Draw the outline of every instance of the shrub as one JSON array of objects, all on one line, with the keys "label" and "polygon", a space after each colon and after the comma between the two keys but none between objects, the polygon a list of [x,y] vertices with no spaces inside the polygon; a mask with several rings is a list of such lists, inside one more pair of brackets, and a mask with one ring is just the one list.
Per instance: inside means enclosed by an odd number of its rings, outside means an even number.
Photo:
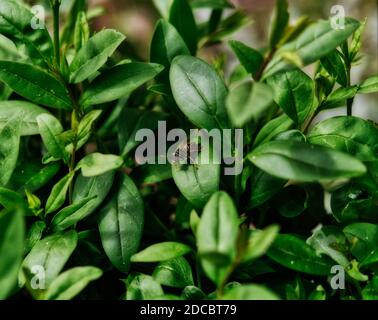
[{"label": "shrub", "polygon": [[[117,51],[126,36],[109,28],[92,34],[85,0],[76,0],[60,33],[60,0],[50,0],[54,26],[52,39],[46,28],[33,28],[30,22],[36,19],[21,1],[2,0],[0,6],[0,202],[0,298],[69,299],[252,299],[378,299],[378,227],[377,223],[378,145],[378,124],[352,115],[354,96],[378,91],[378,79],[375,75],[358,84],[351,83],[351,68],[360,59],[361,37],[365,23],[346,17],[342,28],[334,21],[299,19],[291,25],[286,0],[277,0],[266,49],[255,49],[233,39],[227,43],[240,62],[230,74],[224,73],[224,60],[221,56],[210,63],[195,56],[201,48],[218,44],[249,22],[248,17],[225,0],[203,1],[176,0],[157,3],[164,18],[158,21],[151,42],[150,63],[130,61]],[[344,105],[348,115],[332,117],[313,125],[314,118],[323,111]],[[204,7],[213,9],[209,21],[197,24],[192,11]],[[302,69],[311,63],[316,66],[312,78]],[[191,139],[177,142],[179,133],[191,134]],[[217,151],[220,143],[230,152],[227,157]],[[160,135],[174,128],[171,139]],[[206,143],[204,132],[213,136]],[[153,140],[154,133],[158,132],[159,141]],[[235,171],[228,171],[231,160]]]}]

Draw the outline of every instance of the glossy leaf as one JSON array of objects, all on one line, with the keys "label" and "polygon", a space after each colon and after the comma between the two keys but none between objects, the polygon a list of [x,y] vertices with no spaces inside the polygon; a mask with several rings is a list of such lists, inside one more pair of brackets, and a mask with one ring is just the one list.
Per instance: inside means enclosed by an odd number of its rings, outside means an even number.
[{"label": "glossy leaf", "polygon": [[159,74],[163,69],[162,65],[152,64],[132,62],[132,63],[121,64],[109,69],[96,78],[85,91],[81,99],[81,104],[85,107],[87,106],[100,104],[118,99],[129,95],[136,89]]},{"label": "glossy leaf", "polygon": [[171,260],[164,261],[160,263],[154,270],[153,274],[153,278],[162,285],[168,286],[170,287],[181,288],[192,285],[194,284],[193,279],[191,268],[189,264],[184,257],[179,257]]},{"label": "glossy leaf", "polygon": [[26,279],[34,272],[36,272],[36,267],[42,267],[44,270],[44,285],[47,289],[53,281],[59,274],[75,249],[77,244],[78,237],[76,231],[71,230],[65,233],[56,233],[44,238],[36,243],[30,252],[23,261],[22,266],[23,273]]},{"label": "glossy leaf", "polygon": [[314,181],[318,181],[359,176],[366,172],[365,166],[358,160],[344,153],[324,147],[312,145],[300,142],[290,141],[273,141],[262,145],[255,149],[248,157],[253,163],[261,169],[274,176],[284,179],[290,179],[309,182]]},{"label": "glossy leaf", "polygon": [[188,253],[192,250],[189,246],[178,242],[163,242],[154,244],[133,255],[131,258],[131,262],[157,262],[164,261],[180,257]]},{"label": "glossy leaf", "polygon": [[95,267],[76,267],[66,271],[61,274],[54,280],[52,282],[47,291],[43,296],[44,300],[71,300],[77,295],[92,281],[96,280],[101,277],[102,271]]},{"label": "glossy leaf", "polygon": [[268,79],[268,83],[274,91],[274,100],[296,124],[303,124],[313,111],[314,103],[314,84],[310,77],[308,76],[302,71],[298,69],[282,72],[281,72],[274,75]]},{"label": "glossy leaf", "polygon": [[164,294],[163,290],[158,282],[157,282],[150,276],[142,274],[137,274],[133,279],[127,288],[126,297],[127,300],[149,300],[163,296]]},{"label": "glossy leaf", "polygon": [[227,273],[228,268],[235,258],[236,250],[236,245],[239,228],[239,220],[235,205],[229,195],[223,191],[219,191],[212,196],[206,205],[203,211],[196,235],[197,239],[198,252],[201,258],[201,262],[205,272],[210,279],[218,285],[223,281]]},{"label": "glossy leaf", "polygon": [[356,117],[338,116],[323,121],[317,124],[310,132],[308,138],[311,143],[325,146],[349,153],[362,161],[372,161],[377,159],[378,151],[378,128],[371,122]]},{"label": "glossy leaf", "polygon": [[119,168],[123,165],[123,158],[115,155],[104,154],[98,153],[93,153],[86,156],[77,164],[76,169],[77,170],[81,169],[84,177],[88,177],[97,176],[105,173]]},{"label": "glossy leaf", "polygon": [[249,284],[247,285],[243,285],[237,286],[229,290],[222,298],[225,300],[279,300],[278,296],[270,290],[263,286],[254,284]]},{"label": "glossy leaf", "polygon": [[372,76],[362,82],[359,87],[358,92],[359,93],[366,93],[364,94],[378,92],[378,76],[376,75],[377,76]]},{"label": "glossy leaf", "polygon": [[98,69],[104,65],[109,57],[110,57],[125,38],[121,33],[111,29],[105,29],[96,34],[88,40],[88,41],[76,54],[70,66],[71,73],[70,78],[70,83],[79,83],[93,75]]},{"label": "glossy leaf", "polygon": [[265,84],[257,82],[244,82],[231,89],[226,101],[229,118],[230,118],[235,127],[242,127],[252,119],[257,121],[263,117],[273,102],[271,88]]},{"label": "glossy leaf", "polygon": [[272,23],[270,33],[270,47],[272,48],[276,48],[276,47],[285,33],[285,30],[288,25],[289,21],[288,4],[286,0],[276,0],[276,4],[272,20]]},{"label": "glossy leaf", "polygon": [[60,109],[71,110],[72,108],[71,100],[68,92],[64,85],[56,78],[52,75],[35,66],[18,62],[4,61],[0,61],[0,80],[7,84],[10,88],[20,95],[36,103],[53,108]]},{"label": "glossy leaf", "polygon": [[173,60],[170,72],[170,82],[174,98],[181,110],[188,118],[191,122],[201,128],[207,129],[220,128],[225,128],[229,127],[225,105],[225,100],[227,93],[225,85],[219,76],[212,67],[205,62],[197,58],[186,56],[178,56]]},{"label": "glossy leaf", "polygon": [[121,179],[118,191],[111,199],[101,210],[99,214],[99,228],[102,244],[107,255],[114,266],[119,270],[126,273],[129,269],[131,256],[137,252],[142,235],[144,220],[144,211],[142,199],[137,188],[131,179],[124,174]]},{"label": "glossy leaf", "polygon": [[3,128],[9,119],[17,115],[22,115],[21,118],[22,124],[20,128],[20,136],[27,136],[39,134],[39,130],[36,118],[40,115],[49,112],[42,108],[34,104],[28,102],[22,101],[0,101],[0,130]]},{"label": "glossy leaf", "polygon": [[236,55],[240,62],[248,73],[253,74],[251,75],[256,76],[261,67],[263,61],[263,57],[261,53],[254,49],[250,47],[249,47],[241,42],[235,40],[231,40],[229,43],[232,49]]},{"label": "glossy leaf", "polygon": [[329,259],[325,257],[319,257],[313,249],[302,240],[294,235],[285,234],[283,235],[278,235],[267,253],[270,258],[286,267],[297,271],[315,275],[326,275],[330,274],[331,269],[334,263]]},{"label": "glossy leaf", "polygon": [[46,214],[48,214],[57,210],[62,206],[65,201],[67,192],[70,185],[74,177],[74,172],[71,172],[60,180],[57,184],[55,184],[51,191],[49,198],[47,200],[45,210],[46,210]]},{"label": "glossy leaf", "polygon": [[20,265],[22,261],[24,243],[24,229],[23,212],[19,209],[11,209],[0,212],[0,257],[1,255],[0,264],[0,299],[3,300],[9,297],[17,285],[17,278]]}]

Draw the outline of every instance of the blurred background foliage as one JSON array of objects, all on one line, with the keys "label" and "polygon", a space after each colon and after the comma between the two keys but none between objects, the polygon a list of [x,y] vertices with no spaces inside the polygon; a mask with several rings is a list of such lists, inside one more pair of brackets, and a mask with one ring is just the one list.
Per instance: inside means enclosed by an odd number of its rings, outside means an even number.
[{"label": "blurred background foliage", "polygon": [[[93,30],[100,30],[104,28],[113,28],[119,30],[125,34],[127,38],[119,53],[131,59],[147,61],[149,57],[149,47],[155,24],[160,16],[152,0],[88,0],[89,7],[94,18],[91,21]],[[335,4],[344,6],[346,16],[351,16],[362,21],[366,18],[367,22],[363,37],[363,51],[364,55],[357,65],[352,69],[352,83],[356,83],[369,76],[378,73],[378,0],[289,0],[289,8],[293,22],[303,16],[307,16],[313,20],[319,19],[328,19],[331,15],[331,9]],[[257,49],[264,48],[267,42],[271,14],[276,0],[231,0],[235,7],[245,11],[251,21],[237,32],[231,35],[230,39],[240,40]],[[200,50],[199,56],[218,65],[226,73],[231,71],[237,62],[226,42],[205,47]],[[359,95],[356,99],[354,105],[354,115],[378,121],[378,93],[368,95]],[[195,10],[197,22],[206,21],[210,14],[210,10],[204,9]],[[73,0],[62,0],[62,13],[67,16]],[[345,107],[328,112],[333,115],[345,114]],[[48,1],[27,1],[30,5],[41,4],[48,8]],[[307,70],[311,75],[314,66],[310,66]],[[320,117],[327,117],[326,111]],[[48,16],[50,12],[47,12],[47,21],[51,21]],[[156,2],[167,2],[164,0],[155,0]],[[224,15],[228,14],[227,9]]]}]

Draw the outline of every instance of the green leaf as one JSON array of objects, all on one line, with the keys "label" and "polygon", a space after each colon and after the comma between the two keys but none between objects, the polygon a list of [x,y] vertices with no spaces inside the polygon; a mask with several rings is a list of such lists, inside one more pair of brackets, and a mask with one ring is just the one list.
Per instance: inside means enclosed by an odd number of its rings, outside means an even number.
[{"label": "green leaf", "polygon": [[131,174],[132,178],[139,184],[153,184],[172,179],[172,172],[171,165],[168,163],[164,165],[162,164],[148,164],[137,167]]},{"label": "green leaf", "polygon": [[271,120],[264,125],[257,135],[254,142],[254,147],[269,141],[280,133],[288,130],[293,128],[294,127],[294,123],[293,122],[286,114],[282,114],[282,115],[278,117]]},{"label": "green leaf", "polygon": [[181,294],[182,298],[186,300],[196,301],[199,300],[205,300],[207,297],[204,292],[200,289],[194,286],[189,286],[185,287]]},{"label": "green leaf", "polygon": [[35,19],[34,16],[26,6],[16,1],[2,1],[0,8],[0,34],[7,36],[9,38],[16,43],[20,51],[24,51],[32,60],[37,65],[47,67],[52,63],[53,51],[53,45],[47,29],[45,28],[41,29],[32,27],[32,23]]},{"label": "green leaf", "polygon": [[76,296],[92,281],[96,280],[101,277],[102,271],[98,268],[90,266],[86,267],[76,267],[68,270],[59,275],[55,280],[53,280],[47,291],[43,296],[44,300],[71,300]]},{"label": "green leaf", "polygon": [[289,71],[281,72],[274,75],[268,79],[268,83],[274,91],[274,100],[296,124],[303,124],[313,112],[315,88],[312,79],[299,69],[295,69]]},{"label": "green leaf", "polygon": [[0,187],[0,205],[4,207],[6,209],[13,209],[16,207],[23,208],[23,209],[28,207],[27,203],[22,196],[18,193],[9,189]]},{"label": "green leaf", "polygon": [[[56,233],[42,239],[43,240],[38,241],[24,260],[22,264],[23,276],[21,276],[21,281],[25,275],[27,280],[35,271],[36,266],[44,268],[44,283],[39,284],[45,288],[40,288],[41,290],[48,288],[52,282],[59,274],[75,249],[77,244],[78,237],[76,231],[71,230],[65,233]],[[36,289],[37,295],[40,290]]]},{"label": "green leaf", "polygon": [[85,218],[94,212],[104,200],[110,190],[113,183],[114,176],[114,172],[108,172],[99,176],[89,177],[85,177],[80,174],[76,180],[73,192],[73,204],[65,210],[64,209],[57,213],[54,217],[51,224],[54,230],[63,230],[71,226]]},{"label": "green leaf", "polygon": [[309,133],[308,139],[311,143],[325,146],[349,153],[362,161],[373,161],[377,159],[378,151],[378,128],[371,122],[356,117],[348,116],[339,116],[327,119],[317,124]]},{"label": "green leaf", "polygon": [[308,300],[326,300],[326,292],[322,286],[323,285],[318,285],[314,291],[309,295]]},{"label": "green leaf", "polygon": [[30,226],[27,234],[25,240],[24,250],[24,254],[25,254],[29,253],[36,243],[42,238],[43,234],[47,227],[44,221],[36,221]]},{"label": "green leaf", "polygon": [[123,158],[119,156],[107,154],[96,153],[92,153],[84,157],[77,165],[75,170],[81,169],[83,177],[88,177],[97,176],[116,169],[120,168],[123,164]]},{"label": "green leaf", "polygon": [[330,274],[331,269],[334,263],[329,259],[325,257],[319,257],[314,249],[308,245],[301,239],[293,235],[287,234],[281,234],[276,237],[275,241],[267,253],[270,258],[280,264],[290,269],[300,272],[308,273],[309,274],[326,276]]},{"label": "green leaf", "polygon": [[351,254],[358,259],[360,263],[360,267],[367,267],[374,264],[378,264],[378,249],[377,245],[378,241],[378,224],[362,223],[355,223],[350,225],[349,225],[343,229],[346,236],[351,244]]},{"label": "green leaf", "polygon": [[246,284],[244,285],[240,285],[233,288],[228,291],[223,295],[222,299],[225,300],[279,300],[280,298],[274,293],[270,290],[263,286],[255,284]]},{"label": "green leaf", "polygon": [[188,118],[196,126],[210,130],[214,128],[229,128],[225,103],[227,92],[226,88],[222,80],[213,68],[205,62],[197,58],[186,56],[178,56],[173,60],[170,72],[170,82],[174,98],[181,110]]},{"label": "green leaf", "polygon": [[325,56],[320,60],[322,65],[324,68],[336,81],[338,83],[343,87],[347,87],[348,86],[347,75],[347,70],[344,62],[338,50],[335,50]]},{"label": "green leaf", "polygon": [[24,101],[0,101],[0,130],[3,128],[9,119],[17,115],[21,115],[22,124],[20,128],[20,136],[26,136],[35,135],[39,134],[39,130],[36,118],[40,115],[49,112],[42,108],[34,104]]},{"label": "green leaf", "polygon": [[242,261],[245,262],[258,258],[265,254],[273,242],[277,235],[279,231],[279,225],[271,225],[262,230],[252,230],[250,233],[247,246],[243,254]]},{"label": "green leaf", "polygon": [[19,154],[20,138],[21,122],[21,118],[19,114],[18,116],[11,118],[0,131],[0,186],[4,186],[8,183],[11,178],[12,174],[16,167]]},{"label": "green leaf", "polygon": [[336,29],[332,28],[330,21],[320,20],[312,24],[303,31],[297,38],[281,47],[276,53],[274,58],[268,65],[264,75],[264,79],[279,71],[287,69],[293,68],[293,65],[285,60],[282,54],[286,52],[294,52],[301,59],[303,66],[313,63],[331,52],[341,44],[358,29],[361,23],[351,18],[346,18],[344,29]]},{"label": "green leaf", "polygon": [[0,264],[0,300],[3,300],[9,297],[17,285],[17,278],[20,265],[22,261],[24,243],[24,228],[23,213],[21,209],[12,210],[8,210],[0,212],[0,257],[1,255]]},{"label": "green leaf", "polygon": [[182,288],[187,286],[194,285],[194,283],[191,268],[189,264],[186,259],[182,257],[178,257],[173,259],[161,262],[159,264],[154,270],[153,274],[153,278],[159,283],[166,286],[178,288]]},{"label": "green leaf", "polygon": [[17,93],[33,102],[53,108],[60,109],[71,110],[72,108],[71,100],[68,92],[65,86],[56,78],[52,75],[35,66],[18,62],[6,61],[0,61],[0,80],[6,84]]},{"label": "green leaf", "polygon": [[81,105],[85,107],[112,101],[129,95],[136,89],[159,74],[163,69],[162,65],[154,64],[140,63],[134,62],[136,63],[129,63],[117,65],[109,69],[97,77],[89,86],[85,91],[81,98]]},{"label": "green leaf", "polygon": [[261,169],[272,175],[283,179],[296,180],[306,182],[332,180],[332,179],[353,177],[363,175],[366,171],[366,167],[358,160],[348,155],[338,151],[323,147],[295,141],[273,141],[264,144],[255,149],[252,153],[248,155],[248,159]]},{"label": "green leaf", "polygon": [[157,22],[151,43],[150,56],[150,61],[164,66],[164,69],[161,74],[161,78],[166,82],[169,82],[169,70],[171,63],[176,56],[183,55],[190,55],[189,50],[184,41],[173,25],[162,19]]},{"label": "green leaf", "polygon": [[332,92],[322,104],[319,108],[323,110],[326,109],[334,108],[346,105],[347,98],[348,99],[353,98],[358,92],[359,87],[356,85],[349,87],[345,88],[341,87]]},{"label": "green leaf", "polygon": [[191,0],[190,3],[192,7],[193,8],[197,9],[198,8],[205,8],[218,9],[222,9],[233,8],[233,6],[229,1],[225,0]]},{"label": "green leaf", "polygon": [[68,159],[68,155],[65,149],[65,145],[64,144],[59,137],[60,134],[63,133],[63,128],[61,124],[58,119],[53,116],[49,114],[42,114],[37,117],[37,121],[42,139],[48,151],[51,156],[58,160],[63,159],[67,163]]},{"label": "green leaf", "polygon": [[90,30],[86,15],[84,11],[80,11],[78,14],[77,20],[75,25],[74,34],[74,44],[76,51],[79,51],[85,44],[89,39],[90,35]]},{"label": "green leaf", "polygon": [[114,30],[110,29],[106,29],[99,32],[89,39],[87,43],[77,52],[70,66],[71,73],[70,78],[70,83],[78,83],[87,79],[102,67],[117,48],[124,40],[125,36]]},{"label": "green leaf", "polygon": [[171,6],[173,2],[173,0],[153,0],[153,3],[158,11],[159,11],[160,15],[167,19],[169,15],[169,11]]},{"label": "green leaf", "polygon": [[212,196],[206,205],[203,211],[196,235],[198,250],[204,270],[208,277],[219,286],[222,282],[227,274],[228,268],[235,258],[236,254],[236,247],[239,228],[239,222],[237,210],[232,200],[228,194],[220,190]]},{"label": "green leaf", "polygon": [[[89,139],[91,137],[93,128],[96,120],[99,118],[102,112],[101,110],[92,110],[83,117],[80,122],[77,131],[77,143],[76,150],[80,149]],[[74,149],[72,144],[67,147],[69,151]]]},{"label": "green leaf", "polygon": [[376,76],[372,76],[363,81],[359,86],[358,93],[365,93],[363,94],[378,92],[378,75],[374,75]]},{"label": "green leaf", "polygon": [[251,193],[249,202],[248,207],[253,208],[258,206],[264,203],[271,198],[283,188],[287,181],[288,180],[282,180],[270,175],[267,173],[257,168],[256,168],[254,173],[251,179]]},{"label": "green leaf", "polygon": [[74,0],[69,10],[69,14],[67,15],[67,19],[63,28],[61,38],[61,42],[65,44],[72,44],[74,43],[75,31],[76,24],[78,20],[80,13],[86,10],[86,0]]},{"label": "green leaf", "polygon": [[378,276],[374,276],[365,287],[362,291],[362,296],[364,300],[378,300]]},{"label": "green leaf", "polygon": [[184,244],[177,242],[162,242],[150,246],[139,252],[135,254],[131,257],[131,262],[157,262],[164,261],[176,258],[184,255],[192,251],[190,247]]},{"label": "green leaf", "polygon": [[172,164],[172,175],[175,182],[180,191],[191,204],[197,208],[202,208],[206,203],[214,192],[219,191],[220,175],[220,165],[213,156],[217,157],[216,152],[211,148],[206,144],[201,144],[201,150],[198,156],[198,159],[194,159],[199,163],[189,164],[182,164],[176,163]]},{"label": "green leaf", "polygon": [[192,55],[195,55],[197,49],[197,45],[198,37],[197,39],[198,32],[196,23],[193,14],[192,10],[187,0],[174,0],[170,9],[169,21],[177,30],[182,37],[190,51]]},{"label": "green leaf", "polygon": [[143,142],[138,139],[137,141],[137,135],[140,129],[149,129],[155,131],[158,127],[158,122],[167,119],[167,114],[160,112],[152,111],[148,110],[143,112],[139,110],[130,108],[124,108],[118,120],[118,136],[119,148],[120,148],[122,157],[125,157],[136,147]]},{"label": "green leaf", "polygon": [[74,172],[70,172],[69,174],[62,178],[59,182],[55,184],[51,191],[49,198],[47,200],[45,209],[46,213],[47,214],[48,214],[57,210],[62,206],[66,199],[66,195],[69,187],[74,177]]},{"label": "green leaf", "polygon": [[289,22],[289,19],[288,4],[286,0],[276,0],[276,4],[272,20],[271,28],[270,33],[270,48],[274,49],[274,47],[275,49],[283,36],[285,32]]},{"label": "green leaf", "polygon": [[99,214],[99,228],[101,239],[105,252],[112,263],[117,269],[123,272],[127,272],[130,266],[130,257],[137,252],[140,242],[142,236],[144,220],[144,213],[143,202],[138,190],[132,180],[127,175],[122,175],[119,188],[117,192],[105,206],[101,210]]},{"label": "green leaf", "polygon": [[262,83],[249,81],[247,82],[241,82],[231,89],[226,101],[226,105],[229,117],[236,128],[237,127],[242,127],[251,120],[253,119],[257,121],[268,112],[267,111],[273,102],[271,88],[267,85]]},{"label": "green leaf", "polygon": [[241,42],[234,40],[230,40],[229,44],[246,71],[254,76],[256,76],[261,67],[264,58],[263,57],[261,53],[256,50],[252,48],[247,46]]},{"label": "green leaf", "polygon": [[160,284],[153,279],[153,277],[147,275],[141,274],[137,274],[130,283],[127,287],[126,298],[128,300],[149,300],[160,297],[164,295],[163,289],[162,289]]}]

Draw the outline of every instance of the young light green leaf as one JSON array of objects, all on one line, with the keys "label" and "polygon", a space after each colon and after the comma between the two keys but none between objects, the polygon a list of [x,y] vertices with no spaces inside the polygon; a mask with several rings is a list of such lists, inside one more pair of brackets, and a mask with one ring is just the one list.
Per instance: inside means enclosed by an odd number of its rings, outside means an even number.
[{"label": "young light green leaf", "polygon": [[123,41],[126,37],[115,30],[109,29],[105,29],[96,34],[88,40],[88,41],[78,52],[75,56],[70,66],[71,73],[70,78],[70,83],[78,83],[84,81],[100,69]]},{"label": "young light green leaf", "polygon": [[253,162],[256,166],[270,174],[279,178],[306,182],[330,180],[340,178],[346,178],[360,176],[366,172],[366,167],[358,160],[344,153],[328,148],[295,141],[273,141],[264,144],[255,149],[252,153],[248,155],[248,159]]},{"label": "young light green leaf", "polygon": [[266,114],[267,110],[273,103],[272,90],[268,85],[257,82],[247,81],[249,82],[243,82],[231,89],[226,101],[226,105],[229,117],[236,128],[237,127],[242,127],[252,119],[258,121],[262,116]]},{"label": "young light green leaf", "polygon": [[57,210],[62,206],[65,201],[67,192],[70,185],[74,177],[74,172],[70,172],[69,174],[64,177],[57,183],[53,187],[49,197],[47,200],[45,209],[46,213],[47,214],[48,214]]},{"label": "young light green leaf", "polygon": [[13,91],[35,103],[53,108],[60,109],[71,110],[72,108],[71,100],[67,89],[59,80],[52,75],[35,66],[18,62],[6,61],[0,61],[0,80],[9,86]]},{"label": "young light green leaf", "polygon": [[153,277],[156,281],[162,285],[171,287],[180,288],[185,288],[183,287],[194,285],[193,277],[191,268],[189,264],[185,258],[181,257],[178,257],[173,259],[161,262],[159,264],[153,271]]},{"label": "young light green leaf", "polygon": [[78,14],[77,20],[75,25],[74,36],[74,44],[76,51],[79,51],[85,44],[89,39],[90,35],[90,31],[86,15],[84,11],[80,11]]},{"label": "young light green leaf", "polygon": [[248,239],[248,244],[243,255],[242,260],[244,262],[255,259],[265,254],[273,242],[277,235],[279,231],[279,225],[271,225],[262,230],[252,230]]},{"label": "young light green leaf", "polygon": [[326,300],[326,292],[322,286],[320,285],[318,285],[314,291],[309,295],[308,300]]},{"label": "young light green leaf", "polygon": [[0,212],[0,257],[1,255],[0,264],[0,300],[7,299],[17,285],[17,279],[18,273],[22,260],[24,245],[24,229],[23,212],[19,209],[11,209]]},{"label": "young light green leaf", "polygon": [[239,228],[239,222],[237,210],[232,200],[228,194],[222,191],[214,193],[204,208],[198,228],[197,233],[197,241],[198,251],[201,258],[201,262],[205,272],[209,278],[219,286],[226,276],[228,268],[235,258],[236,252],[236,246]]},{"label": "young light green leaf", "polygon": [[34,104],[24,101],[0,101],[0,130],[3,128],[9,119],[17,115],[22,115],[21,119],[22,123],[20,129],[20,136],[26,136],[39,134],[39,130],[36,118],[40,115],[49,112],[42,108]]},{"label": "young light green leaf", "polygon": [[311,143],[325,146],[349,153],[362,161],[373,161],[377,159],[378,155],[378,128],[372,123],[357,117],[345,116],[339,116],[327,119],[317,124],[309,133],[308,139]]},{"label": "young light green leaf", "polygon": [[263,61],[263,57],[261,53],[254,49],[250,47],[249,47],[241,42],[234,40],[230,40],[229,44],[246,71],[254,76],[256,76],[261,67]]},{"label": "young light green leaf", "polygon": [[372,76],[363,81],[359,86],[358,93],[362,93],[366,94],[371,93],[378,92],[378,75],[374,75],[376,76]]},{"label": "young light green leaf", "polygon": [[22,115],[18,115],[10,119],[1,130],[0,133],[0,186],[4,186],[8,183],[11,178],[12,174],[16,167],[19,154],[20,138],[21,125],[22,119]]},{"label": "young light green leaf", "polygon": [[[23,261],[22,266],[23,273],[20,276],[21,283],[35,272],[36,266],[44,269],[44,284],[45,288],[48,288],[52,282],[58,275],[75,249],[77,244],[78,237],[76,231],[71,230],[65,233],[56,233],[44,238],[36,243],[30,252]],[[39,294],[40,289],[36,289],[35,293]]]},{"label": "young light green leaf", "polygon": [[159,74],[163,70],[163,66],[157,64],[132,62],[131,63],[121,64],[109,69],[96,78],[85,91],[81,98],[81,104],[84,108],[93,105],[100,104],[121,98],[130,94],[136,89]]},{"label": "young light green leaf", "polygon": [[178,56],[173,60],[170,72],[170,82],[174,98],[181,110],[188,118],[192,123],[201,128],[210,130],[214,128],[229,128],[229,123],[226,110],[225,103],[227,92],[226,88],[222,80],[213,68],[205,62],[197,58],[186,56]]},{"label": "young light green leaf", "polygon": [[320,109],[327,109],[334,108],[342,106],[347,104],[346,103],[347,99],[353,98],[358,92],[359,88],[356,84],[355,86],[347,87],[346,88],[342,87],[339,88],[332,92],[322,104],[321,103]]},{"label": "young light green leaf", "polygon": [[[92,130],[96,120],[99,118],[102,112],[101,110],[92,110],[83,117],[80,122],[78,127],[77,134],[77,143],[76,150],[80,149],[84,144],[88,141],[92,134]],[[73,151],[73,144],[71,144],[67,146],[67,150],[71,151],[72,149]]]},{"label": "young light green leaf", "polygon": [[297,271],[315,275],[321,275],[325,276],[329,275],[334,262],[326,257],[319,257],[314,249],[308,245],[301,239],[296,236],[288,234],[283,234],[277,236],[273,244],[268,251],[268,256],[273,260],[286,267]]},{"label": "young light green leaf", "polygon": [[101,210],[99,214],[99,228],[102,244],[107,255],[114,266],[119,270],[123,272],[128,272],[130,265],[130,258],[138,250],[140,241],[142,236],[144,220],[144,213],[143,202],[138,190],[133,181],[127,175],[122,175],[119,188],[117,192],[105,206]]},{"label": "young light green leaf", "polygon": [[173,0],[170,10],[169,21],[177,30],[182,37],[190,51],[192,55],[195,55],[197,48],[198,34],[197,27],[193,14],[192,10],[187,0]]},{"label": "young light green leaf", "polygon": [[277,52],[274,58],[268,65],[264,74],[264,78],[267,78],[277,72],[293,68],[293,65],[283,58],[282,53],[287,52],[295,52],[297,56],[301,59],[303,66],[310,64],[321,58],[331,52],[341,44],[352,34],[357,30],[360,25],[359,22],[351,18],[346,18],[344,28],[342,29],[337,29],[333,28],[330,21],[320,20],[312,24],[303,31],[297,38],[281,47]]},{"label": "young light green leaf", "polygon": [[141,274],[137,274],[130,283],[127,287],[126,298],[128,300],[149,300],[153,299],[158,298],[164,295],[163,289],[162,289],[160,284],[153,279],[153,277],[147,275]]},{"label": "young light green leaf", "polygon": [[270,290],[263,286],[254,284],[250,284],[244,285],[237,286],[233,288],[228,291],[223,295],[222,299],[227,300],[279,300],[280,298],[274,293]]},{"label": "young light green leaf", "polygon": [[59,275],[56,279],[53,280],[46,292],[43,296],[44,300],[71,300],[76,296],[92,281],[96,280],[101,277],[102,273],[101,269],[94,267],[89,266],[87,267],[76,267],[68,270]]},{"label": "young light green leaf", "polygon": [[296,124],[301,124],[305,122],[308,117],[312,114],[314,107],[314,98],[315,88],[312,79],[299,69],[292,70],[278,73],[268,78],[268,83],[274,91],[274,100]]},{"label": "young light green leaf", "polygon": [[276,0],[276,4],[272,20],[272,23],[270,33],[270,48],[275,49],[283,36],[285,32],[289,22],[289,18],[288,5],[287,0]]},{"label": "young light green leaf", "polygon": [[157,262],[169,260],[182,256],[192,251],[190,247],[184,244],[177,242],[162,242],[150,246],[135,254],[131,258],[131,262]]},{"label": "young light green leaf", "polygon": [[75,170],[82,170],[83,177],[88,177],[97,176],[116,169],[120,168],[123,164],[123,158],[119,156],[106,154],[97,153],[93,153],[84,157],[77,165]]},{"label": "young light green leaf", "polygon": [[68,160],[68,155],[65,149],[65,146],[58,136],[63,132],[63,128],[61,124],[58,119],[53,116],[49,114],[42,114],[37,117],[37,121],[40,133],[43,141],[47,149],[51,156],[58,160],[63,159],[66,163]]}]

